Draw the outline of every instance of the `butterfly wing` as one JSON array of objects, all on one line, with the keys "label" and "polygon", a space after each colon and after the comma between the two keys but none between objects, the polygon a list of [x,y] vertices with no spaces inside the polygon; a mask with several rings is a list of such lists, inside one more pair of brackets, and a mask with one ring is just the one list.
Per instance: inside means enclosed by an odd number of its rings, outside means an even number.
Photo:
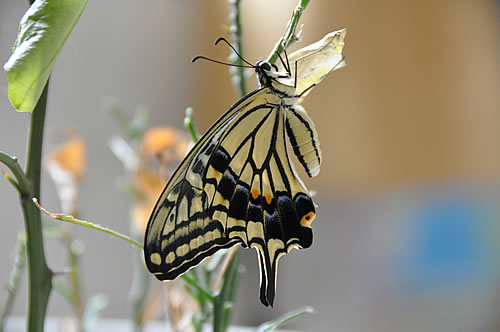
[{"label": "butterfly wing", "polygon": [[293,150],[299,161],[303,166],[309,177],[313,177],[319,174],[322,157],[321,156],[320,144],[318,139],[318,135],[314,124],[312,120],[301,105],[296,105],[293,107],[288,109],[286,113],[286,128]]},{"label": "butterfly wing", "polygon": [[211,218],[209,209],[213,206],[212,200],[215,193],[214,186],[219,183],[205,178],[210,161],[217,168],[222,168],[223,156],[218,149],[220,139],[237,116],[264,91],[258,90],[240,100],[221,117],[193,147],[174,173],[159,198],[149,220],[145,235],[145,244],[144,248],[146,264],[149,270],[161,280],[172,280],[220,248],[231,246],[237,242],[229,243],[221,223]]},{"label": "butterfly wing", "polygon": [[261,88],[241,99],[220,118],[199,141],[181,164],[165,188],[154,209],[149,221],[145,237],[145,258],[148,269],[160,280],[171,280],[191,268],[216,251],[239,243],[243,246],[257,248],[261,273],[260,298],[263,305],[273,305],[278,259],[294,247],[301,248],[309,247],[312,242],[312,232],[310,226],[315,214],[314,205],[307,191],[295,173],[289,159],[285,142],[285,111],[282,107],[280,99],[267,88]]}]

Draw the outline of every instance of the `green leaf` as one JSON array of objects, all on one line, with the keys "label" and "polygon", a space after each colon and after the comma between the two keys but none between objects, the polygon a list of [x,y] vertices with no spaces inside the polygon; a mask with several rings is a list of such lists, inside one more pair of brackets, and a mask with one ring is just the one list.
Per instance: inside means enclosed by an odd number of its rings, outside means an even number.
[{"label": "green leaf", "polygon": [[8,81],[8,93],[10,101],[17,111],[32,112],[47,82],[56,58],[87,4],[87,0],[36,0],[27,11],[21,20],[18,34],[11,57],[4,65]]},{"label": "green leaf", "polygon": [[261,324],[254,332],[267,332],[272,331],[278,328],[283,326],[287,323],[296,318],[306,313],[315,313],[315,310],[311,307],[302,307],[284,314],[278,318],[272,321]]},{"label": "green leaf", "polygon": [[199,285],[198,284],[198,283],[186,274],[181,275],[181,277],[185,282],[188,285],[194,288],[198,292],[198,296],[205,297],[208,301],[212,302],[214,301],[214,297],[210,292],[209,290],[205,289]]},{"label": "green leaf", "polygon": [[237,290],[239,278],[239,252],[236,252],[228,266],[223,278],[222,285],[219,293],[216,295],[213,310],[213,332],[222,332],[226,331],[231,319],[231,315],[233,307],[234,298]]}]

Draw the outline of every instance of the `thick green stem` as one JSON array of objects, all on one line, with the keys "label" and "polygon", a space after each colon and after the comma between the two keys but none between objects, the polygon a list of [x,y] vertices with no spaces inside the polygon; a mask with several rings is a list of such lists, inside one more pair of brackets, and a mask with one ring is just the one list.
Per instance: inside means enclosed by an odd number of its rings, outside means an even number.
[{"label": "thick green stem", "polygon": [[40,197],[40,177],[42,150],[43,135],[48,89],[48,82],[31,116],[26,173],[22,174],[21,169],[15,158],[10,157],[4,153],[0,153],[0,161],[7,165],[16,178],[25,222],[26,240],[26,249],[28,272],[28,289],[29,297],[27,321],[27,331],[34,332],[43,331],[45,315],[51,288],[52,277],[53,273],[47,266],[44,250],[40,210],[33,204],[32,197]]},{"label": "thick green stem", "polygon": [[31,116],[30,132],[29,136],[28,155],[26,169],[26,174],[32,184],[32,191],[33,197],[37,197],[40,202],[40,180],[41,168],[42,150],[44,126],[48,89],[48,81],[37,104]]},{"label": "thick green stem", "polygon": [[48,81],[31,117],[26,174],[31,183],[31,192],[22,192],[20,196],[25,223],[26,235],[29,289],[29,302],[27,322],[28,331],[33,332],[43,331],[47,305],[51,289],[51,285],[53,273],[48,267],[46,262],[43,243],[41,216],[40,210],[36,207],[32,200],[32,197],[40,197],[40,177],[44,124],[48,90]]}]

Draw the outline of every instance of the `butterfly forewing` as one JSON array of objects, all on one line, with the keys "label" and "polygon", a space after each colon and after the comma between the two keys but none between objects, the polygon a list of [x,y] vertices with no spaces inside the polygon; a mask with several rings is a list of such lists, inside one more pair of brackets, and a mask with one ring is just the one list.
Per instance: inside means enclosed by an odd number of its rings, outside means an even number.
[{"label": "butterfly forewing", "polygon": [[[212,202],[216,193],[217,184],[222,177],[222,168],[228,166],[224,163],[229,162],[229,156],[222,153],[222,149],[217,149],[223,135],[234,120],[246,107],[248,103],[255,101],[262,90],[257,90],[240,100],[221,117],[207,132],[192,149],[171,178],[157,202],[149,220],[145,236],[145,257],[147,268],[161,280],[169,280],[173,279],[219,249],[230,246],[236,243],[238,239],[231,240],[225,236],[224,229],[216,216],[212,218]],[[211,167],[207,167],[212,158]]]}]

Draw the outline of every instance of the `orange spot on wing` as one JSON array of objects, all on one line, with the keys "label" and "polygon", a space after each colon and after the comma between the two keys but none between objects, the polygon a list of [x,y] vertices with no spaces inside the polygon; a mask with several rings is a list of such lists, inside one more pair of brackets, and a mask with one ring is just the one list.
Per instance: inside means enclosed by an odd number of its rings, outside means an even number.
[{"label": "orange spot on wing", "polygon": [[315,213],[312,211],[310,211],[301,218],[300,222],[302,226],[306,227],[310,227],[310,224],[313,220],[315,216]]},{"label": "orange spot on wing", "polygon": [[215,167],[210,166],[209,168],[209,172],[207,174],[208,177],[212,177],[217,178],[223,174],[214,168]]},{"label": "orange spot on wing", "polygon": [[271,204],[273,197],[270,195],[264,194],[264,197],[269,205]]},{"label": "orange spot on wing", "polygon": [[259,193],[256,189],[252,189],[251,192],[251,196],[252,194],[253,199],[257,199],[259,195]]}]

